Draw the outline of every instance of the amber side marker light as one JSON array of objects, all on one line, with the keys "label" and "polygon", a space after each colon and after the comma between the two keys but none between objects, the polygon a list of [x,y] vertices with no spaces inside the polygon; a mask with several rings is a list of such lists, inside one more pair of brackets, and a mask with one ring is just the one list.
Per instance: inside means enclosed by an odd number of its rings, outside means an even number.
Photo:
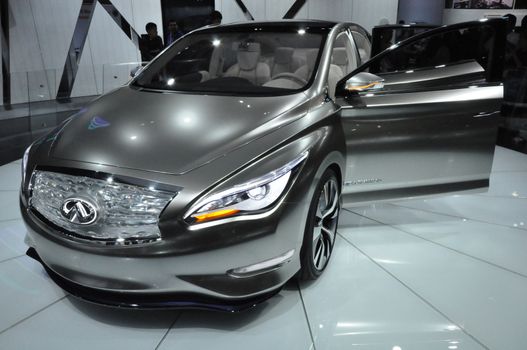
[{"label": "amber side marker light", "polygon": [[196,223],[199,223],[212,220],[231,216],[236,214],[241,211],[240,210],[230,209],[222,209],[224,210],[220,210],[204,214],[197,215],[193,216],[196,221]]},{"label": "amber side marker light", "polygon": [[378,81],[374,82],[373,82],[366,85],[356,86],[352,85],[348,85],[344,88],[348,91],[353,92],[361,92],[367,90],[372,89],[382,84],[382,82]]}]

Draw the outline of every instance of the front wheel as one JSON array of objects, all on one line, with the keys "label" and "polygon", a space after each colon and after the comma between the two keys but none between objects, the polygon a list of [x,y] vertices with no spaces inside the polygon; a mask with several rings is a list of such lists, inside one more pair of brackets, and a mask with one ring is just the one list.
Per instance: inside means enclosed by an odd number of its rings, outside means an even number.
[{"label": "front wheel", "polygon": [[331,255],[335,239],[340,209],[340,187],[335,172],[331,169],[327,169],[324,173],[317,185],[312,199],[310,204],[301,252],[301,269],[299,273],[300,280],[313,280],[319,277],[327,265]]}]

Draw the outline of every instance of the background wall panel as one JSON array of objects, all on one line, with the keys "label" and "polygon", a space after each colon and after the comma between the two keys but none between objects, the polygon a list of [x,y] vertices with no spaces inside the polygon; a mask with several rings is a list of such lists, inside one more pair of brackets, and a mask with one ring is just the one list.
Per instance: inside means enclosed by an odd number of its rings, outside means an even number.
[{"label": "background wall panel", "polygon": [[2,49],[1,51],[2,45],[2,36],[0,32],[0,107],[3,103],[3,83],[2,85],[3,79],[3,73],[1,65],[1,57]]},{"label": "background wall panel", "polygon": [[[34,14],[32,10],[32,5],[30,0],[17,0],[8,2],[11,9],[10,28],[10,38],[11,72],[20,72],[42,70],[45,68],[39,42],[34,19]],[[60,20],[54,16],[47,19],[53,21]]]},{"label": "background wall panel", "polygon": [[[245,21],[246,19],[240,7],[236,4],[235,0],[216,0],[215,5],[216,9],[222,13],[223,19],[223,23],[231,23],[236,22]],[[266,0],[261,0],[264,1]]]},{"label": "background wall panel", "polygon": [[[80,9],[81,1],[47,0],[30,0],[34,16],[34,23],[28,23],[27,25],[36,29],[35,33],[39,43],[39,48],[42,58],[43,64],[45,69],[62,69],[64,65],[65,60]],[[23,39],[26,40],[28,35],[25,35]],[[18,1],[10,1],[11,4]],[[12,56],[16,55],[12,50]],[[23,70],[27,67],[20,67]],[[56,16],[60,13],[60,17]]]},{"label": "background wall panel", "polygon": [[517,17],[517,26],[519,26],[523,17],[527,15],[527,10],[489,10],[467,9],[444,9],[443,14],[443,24],[450,24],[481,19],[487,16],[500,16],[511,13]]},{"label": "background wall panel", "polygon": [[[97,85],[97,77],[96,68],[93,64],[93,59],[91,53],[93,49],[89,40],[88,40],[85,45],[84,51],[80,62],[75,82],[72,90],[71,97],[90,96],[99,94],[99,92],[102,92],[102,81]],[[99,68],[102,70],[102,67]]]},{"label": "background wall panel", "polygon": [[[272,20],[276,20],[281,19],[293,4],[295,0],[269,0],[265,1],[265,5],[266,3],[265,10],[265,15],[266,19]],[[302,16],[296,16],[299,18],[307,17],[307,14]],[[304,11],[306,11],[304,5]]]},{"label": "background wall panel", "polygon": [[345,0],[337,0],[331,5],[334,7],[335,17],[334,15],[334,20],[340,21],[347,22],[351,21],[353,12],[353,1]]},{"label": "background wall panel", "polygon": [[[10,0],[10,24],[12,88],[12,103],[20,103],[53,97],[56,93],[81,5],[82,0]],[[133,62],[141,60],[139,51],[115,22],[107,11],[98,3],[94,14],[81,60],[78,74],[74,87],[72,96],[81,96],[87,94],[96,94],[102,91],[103,75],[103,66],[125,62]],[[151,21],[158,24],[160,36],[163,36],[160,0],[112,0],[113,5],[138,33],[145,33],[145,24]]]},{"label": "background wall panel", "polygon": [[[354,0],[352,3],[351,21],[360,25],[370,32],[374,26],[378,25],[382,19],[386,19],[390,23],[395,23],[397,18],[398,4],[398,0],[380,0],[368,1]],[[428,0],[420,0],[424,2]]]},{"label": "background wall panel", "polygon": [[[56,95],[67,53],[80,9],[81,1],[47,0],[30,0],[31,8],[34,15],[34,25],[36,38],[38,39],[38,48],[39,52],[35,52],[36,56],[41,55],[43,65],[36,71],[32,71],[23,66],[16,71],[29,71],[28,75],[31,100],[36,101],[40,95],[41,99],[45,99],[46,94],[52,95]],[[60,21],[56,19],[56,14],[61,13]],[[12,50],[12,60],[16,57]],[[42,85],[48,88],[41,88]],[[24,40],[28,39],[24,36]]]},{"label": "background wall panel", "polygon": [[[93,76],[86,76],[91,82],[95,78],[96,90],[102,92],[103,82],[103,70],[109,70],[113,69],[116,63],[127,62],[135,62],[140,61],[140,56],[139,51],[133,42],[132,42],[115,22],[107,11],[99,4],[97,4],[88,35],[88,44],[83,55],[83,61],[80,65],[91,65],[93,72]],[[130,0],[113,0],[112,2],[124,18],[131,22],[132,14],[132,6]],[[84,84],[86,82],[81,81],[81,75],[76,79],[76,83]]]},{"label": "background wall panel", "polygon": [[267,2],[266,1],[258,0],[244,0],[243,2],[254,18],[256,20],[267,20],[266,13]]}]

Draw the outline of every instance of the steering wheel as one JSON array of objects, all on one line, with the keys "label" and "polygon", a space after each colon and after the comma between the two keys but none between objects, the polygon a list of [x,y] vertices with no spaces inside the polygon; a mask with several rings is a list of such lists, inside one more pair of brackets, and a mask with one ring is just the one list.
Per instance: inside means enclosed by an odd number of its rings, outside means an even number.
[{"label": "steering wheel", "polygon": [[299,77],[292,73],[286,72],[282,72],[284,73],[275,74],[277,75],[273,76],[271,80],[282,79],[287,79],[291,80],[300,85],[303,86],[307,85],[307,81]]}]

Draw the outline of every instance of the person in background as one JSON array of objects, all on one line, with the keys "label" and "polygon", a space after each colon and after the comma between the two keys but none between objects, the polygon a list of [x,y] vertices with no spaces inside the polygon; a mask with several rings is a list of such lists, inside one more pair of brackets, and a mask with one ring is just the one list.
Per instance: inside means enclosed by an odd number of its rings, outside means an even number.
[{"label": "person in background", "polygon": [[527,15],[525,16],[524,16],[521,22],[521,26],[519,29],[519,38],[517,48],[517,56],[519,57],[520,61],[520,66],[525,67],[527,67]]},{"label": "person in background", "polygon": [[215,11],[212,12],[210,16],[210,25],[220,25],[222,21],[222,16],[221,12],[215,10]]},{"label": "person in background", "polygon": [[143,62],[149,62],[155,57],[162,51],[164,47],[163,42],[161,38],[158,34],[157,26],[155,23],[149,22],[145,27],[147,34],[141,35],[140,46],[141,57]]},{"label": "person in background", "polygon": [[183,31],[181,31],[176,21],[170,21],[168,27],[168,32],[166,44],[168,46],[170,45],[184,35]]},{"label": "person in background", "polygon": [[514,31],[516,25],[517,19],[517,18],[515,15],[511,14],[507,14],[503,16],[507,21],[507,32],[510,33]]},{"label": "person in background", "polygon": [[517,49],[519,41],[520,34],[515,32],[514,31],[516,25],[517,19],[516,15],[511,14],[507,14],[503,16],[507,21],[507,37],[505,57],[505,68],[506,70],[515,68],[521,66],[521,61],[517,53]]}]

